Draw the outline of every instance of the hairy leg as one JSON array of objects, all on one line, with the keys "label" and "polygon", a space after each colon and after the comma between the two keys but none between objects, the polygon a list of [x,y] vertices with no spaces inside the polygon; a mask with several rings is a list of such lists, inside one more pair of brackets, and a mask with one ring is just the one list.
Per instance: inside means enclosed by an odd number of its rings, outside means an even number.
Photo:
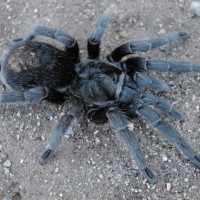
[{"label": "hairy leg", "polygon": [[130,130],[128,128],[128,121],[126,120],[126,116],[123,114],[119,108],[112,108],[114,109],[110,109],[107,113],[108,120],[112,123],[113,127],[118,131],[116,133],[119,138],[126,146],[135,160],[138,166],[140,171],[142,172],[145,177],[150,183],[154,184],[157,182],[157,178],[156,177],[150,169],[148,165],[147,165],[143,154],[137,141],[134,137]]},{"label": "hairy leg", "polygon": [[117,62],[123,59],[121,58],[130,54],[133,54],[137,52],[145,52],[150,51],[156,48],[158,48],[171,42],[174,41],[181,39],[185,39],[189,37],[189,36],[188,32],[184,32],[184,31],[182,32],[177,32],[167,35],[161,36],[157,38],[148,40],[140,41],[131,41],[124,44],[118,47],[111,52],[112,53],[108,55],[107,58],[110,62]]},{"label": "hairy leg", "polygon": [[156,78],[148,76],[144,73],[138,72],[136,72],[134,76],[134,79],[140,86],[150,88],[154,90],[160,91],[163,92],[168,92],[169,90],[169,86],[162,81]]},{"label": "hairy leg", "polygon": [[200,72],[200,64],[194,64],[188,61],[176,61],[160,60],[156,60],[147,58],[137,57],[133,57],[126,59],[121,62],[120,61],[121,70],[126,72],[131,75],[132,75],[137,71],[148,71],[150,70],[158,72],[166,72],[181,73],[196,72]]},{"label": "hairy leg", "polygon": [[165,113],[166,113],[172,117],[177,120],[182,121],[183,119],[182,113],[175,108],[174,105],[161,98],[157,97],[159,96],[148,94],[145,94],[141,95],[141,100],[140,100],[142,104],[151,105],[155,106],[154,107],[159,109]]},{"label": "hairy leg", "polygon": [[94,28],[91,32],[88,39],[88,45],[87,43],[88,53],[88,57],[92,59],[95,59],[99,57],[100,53],[100,44],[105,31],[109,24],[115,17],[115,13],[107,13],[100,17],[96,24]]},{"label": "hairy leg", "polygon": [[47,97],[48,95],[48,90],[44,87],[35,87],[37,88],[32,88],[25,91],[24,92],[18,91],[4,92],[0,93],[0,103],[7,103],[24,102],[24,101],[29,102],[38,101],[43,99]]},{"label": "hairy leg", "polygon": [[79,117],[77,116],[80,115],[81,109],[82,107],[80,106],[81,104],[80,100],[76,99],[73,98],[69,103],[68,110],[61,118],[56,128],[53,133],[47,146],[43,151],[40,156],[38,160],[41,165],[46,164],[51,158],[54,154],[56,150],[62,139],[67,132],[72,126],[72,123],[75,117]]},{"label": "hairy leg", "polygon": [[157,129],[173,144],[174,144],[180,148],[183,153],[184,154],[198,167],[200,168],[200,156],[194,152],[190,146],[190,145],[186,143],[186,142],[182,137],[175,129],[175,128],[168,123],[169,122],[164,121],[159,113],[147,106],[143,105],[138,109],[137,114],[149,122],[153,127]]}]

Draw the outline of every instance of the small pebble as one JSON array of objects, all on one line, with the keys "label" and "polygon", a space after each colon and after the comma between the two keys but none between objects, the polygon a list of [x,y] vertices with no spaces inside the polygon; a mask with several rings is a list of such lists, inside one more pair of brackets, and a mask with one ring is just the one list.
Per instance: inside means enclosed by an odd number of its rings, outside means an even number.
[{"label": "small pebble", "polygon": [[144,25],[144,23],[142,22],[140,22],[140,26],[143,27]]},{"label": "small pebble", "polygon": [[169,183],[167,183],[167,190],[168,192],[171,188],[171,184]]},{"label": "small pebble", "polygon": [[44,140],[46,139],[44,135],[41,136],[42,141],[46,141]]},{"label": "small pebble", "polygon": [[200,16],[200,2],[194,1],[192,1],[191,4],[191,8],[195,13],[197,16]]},{"label": "small pebble", "polygon": [[174,84],[174,82],[173,81],[169,81],[168,85],[171,86],[175,85]]},{"label": "small pebble", "polygon": [[129,123],[128,125],[128,129],[131,131],[133,131],[134,127],[134,124],[133,123]]},{"label": "small pebble", "polygon": [[34,13],[38,13],[38,9],[34,9]]},{"label": "small pebble", "polygon": [[191,188],[194,189],[198,189],[198,186],[192,185]]},{"label": "small pebble", "polygon": [[162,158],[164,162],[167,162],[168,160],[167,156],[165,154]]},{"label": "small pebble", "polygon": [[184,178],[184,181],[187,182],[190,180],[188,178]]},{"label": "small pebble", "polygon": [[63,197],[63,194],[61,193],[58,195],[61,197]]},{"label": "small pebble", "polygon": [[21,116],[20,112],[17,112],[16,116],[19,117]]},{"label": "small pebble", "polygon": [[134,193],[138,193],[138,190],[137,189],[133,189]]},{"label": "small pebble", "polygon": [[94,166],[95,164],[95,163],[92,159],[91,162]]},{"label": "small pebble", "polygon": [[7,168],[11,167],[11,163],[12,164],[10,160],[6,160],[3,165],[5,166],[3,167],[9,167]]},{"label": "small pebble", "polygon": [[95,135],[100,132],[98,131],[100,130],[96,130],[92,133]]},{"label": "small pebble", "polygon": [[51,117],[50,115],[50,121],[54,120],[53,119],[52,115]]},{"label": "small pebble", "polygon": [[99,138],[95,138],[95,142],[98,143],[100,143],[100,139]]},{"label": "small pebble", "polygon": [[103,175],[101,174],[100,173],[98,177],[101,179],[103,179]]}]

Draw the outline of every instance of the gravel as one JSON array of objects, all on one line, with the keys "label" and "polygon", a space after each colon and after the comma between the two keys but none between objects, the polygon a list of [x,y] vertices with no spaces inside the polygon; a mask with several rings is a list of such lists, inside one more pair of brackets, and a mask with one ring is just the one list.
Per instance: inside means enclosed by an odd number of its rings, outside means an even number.
[{"label": "gravel", "polygon": [[[46,102],[39,103],[8,105],[0,105],[0,199],[24,200],[81,200],[85,199],[90,200],[96,199],[101,200],[129,200],[133,199],[154,200],[160,199],[181,200],[185,199],[198,200],[200,192],[200,171],[191,163],[159,133],[154,130],[141,119],[134,119],[130,125],[130,129],[134,131],[137,138],[151,167],[158,177],[158,184],[150,185],[138,171],[136,164],[132,161],[128,152],[115,136],[115,132],[109,124],[101,125],[96,125],[85,120],[76,123],[74,129],[75,137],[69,137],[64,139],[52,161],[41,167],[37,161],[38,156],[47,143],[50,135],[64,111],[63,106],[59,106]],[[152,38],[158,35],[180,30],[188,30],[192,36],[185,42],[178,41],[157,50],[147,53],[146,56],[158,59],[189,60],[195,63],[200,63],[199,55],[200,49],[200,19],[191,8],[191,0],[165,0],[161,1],[153,0],[112,0],[108,1],[104,0],[98,1],[59,0],[27,1],[6,0],[0,2],[0,53],[1,55],[11,39],[22,36],[33,24],[41,24],[62,29],[77,38],[80,48],[81,58],[86,57],[86,41],[89,31],[93,26],[97,18],[106,10],[115,10],[118,14],[118,18],[109,29],[102,44],[102,54],[105,55],[117,46],[128,40],[143,40]],[[200,75],[195,73],[173,75],[175,74],[158,74],[159,78],[168,82],[172,90],[164,96],[183,111],[185,121],[181,123],[171,121],[197,152],[200,152],[200,112],[199,108],[200,102],[200,92],[199,87]],[[0,89],[2,92],[4,86],[0,85]]]},{"label": "gravel", "polygon": [[7,160],[3,163],[4,167],[9,167],[7,168],[11,167],[11,163],[12,164],[10,160]]}]

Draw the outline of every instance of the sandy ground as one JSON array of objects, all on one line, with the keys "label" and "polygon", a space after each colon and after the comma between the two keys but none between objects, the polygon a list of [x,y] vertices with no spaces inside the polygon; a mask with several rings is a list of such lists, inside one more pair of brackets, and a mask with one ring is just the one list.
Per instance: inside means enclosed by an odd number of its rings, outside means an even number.
[{"label": "sandy ground", "polygon": [[[76,137],[63,140],[54,158],[46,165],[40,166],[37,161],[38,156],[47,143],[51,133],[58,122],[59,117],[63,112],[62,107],[46,102],[30,104],[0,105],[0,199],[9,200],[81,200],[85,199],[90,200],[96,199],[117,200],[146,199],[151,200],[162,199],[181,200],[185,199],[198,200],[200,192],[200,171],[192,164],[173,146],[159,133],[154,130],[140,119],[133,120],[135,134],[142,148],[151,167],[158,176],[158,183],[154,185],[149,185],[138,171],[135,162],[131,160],[129,153],[117,139],[114,131],[109,124],[103,125],[96,125],[87,121],[78,123],[75,127]],[[95,23],[98,16],[108,9],[115,9],[119,16],[109,29],[102,45],[102,54],[105,55],[117,46],[130,39],[137,40],[149,39],[158,35],[186,29],[191,33],[191,37],[185,42],[176,42],[158,50],[153,51],[145,55],[158,59],[189,60],[195,63],[200,63],[200,17],[195,17],[190,8],[190,1],[182,0],[127,0],[93,1],[63,0],[23,1],[6,0],[0,2],[0,53],[1,55],[11,39],[23,35],[33,24],[41,24],[63,29],[75,37],[78,41],[81,51],[81,57],[86,56],[86,41],[89,31]],[[171,85],[171,90],[165,97],[175,103],[183,111],[185,119],[184,123],[172,122],[196,151],[200,153],[200,113],[199,109],[200,101],[200,74],[190,73],[192,74],[164,74],[158,76]],[[0,89],[3,90],[2,84]]]}]

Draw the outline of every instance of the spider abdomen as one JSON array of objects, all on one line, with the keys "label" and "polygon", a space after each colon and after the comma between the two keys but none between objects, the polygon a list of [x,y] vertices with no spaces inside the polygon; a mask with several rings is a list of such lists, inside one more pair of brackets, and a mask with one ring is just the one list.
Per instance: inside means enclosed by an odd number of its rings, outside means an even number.
[{"label": "spider abdomen", "polygon": [[19,90],[23,90],[39,86],[44,86],[48,87],[55,88],[63,87],[72,82],[75,74],[74,68],[74,64],[67,55],[67,52],[58,49],[54,47],[47,44],[34,41],[30,41],[26,42],[23,41],[13,42],[10,49],[5,55],[2,63],[1,76],[4,84],[10,88],[13,88]]}]

